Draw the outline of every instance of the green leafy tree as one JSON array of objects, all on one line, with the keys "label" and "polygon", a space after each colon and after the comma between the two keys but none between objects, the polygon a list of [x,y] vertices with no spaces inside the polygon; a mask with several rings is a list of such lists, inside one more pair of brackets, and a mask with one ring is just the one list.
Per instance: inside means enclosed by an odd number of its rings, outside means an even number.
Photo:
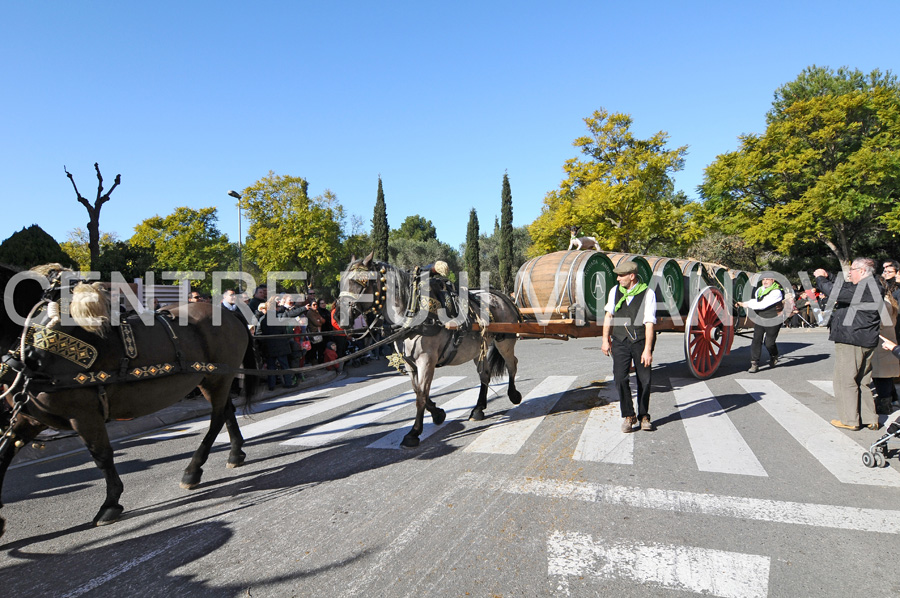
[{"label": "green leafy tree", "polygon": [[479,225],[476,211],[473,207],[471,210],[467,228],[466,245],[464,258],[469,287],[476,288],[480,286],[480,276],[481,270],[479,240]]},{"label": "green leafy tree", "polygon": [[64,266],[77,269],[77,263],[64,252],[56,240],[37,225],[33,225],[14,233],[0,244],[0,263],[25,269],[29,269],[35,266],[50,263],[59,263]]},{"label": "green leafy tree", "polygon": [[[500,230],[498,224],[490,236],[482,234],[479,239],[480,261],[481,269],[490,273],[490,285],[498,289],[502,288],[500,278]],[[511,268],[511,280],[509,292],[514,291],[515,276],[522,264],[527,261],[528,251],[532,244],[527,227],[521,226],[512,229],[510,236],[513,247],[509,263]]]},{"label": "green leafy tree", "polygon": [[419,215],[412,215],[403,220],[399,228],[391,231],[391,240],[396,239],[410,239],[418,241],[426,241],[437,238],[436,230],[431,221]]},{"label": "green leafy tree", "polygon": [[[66,254],[76,262],[80,271],[85,272],[90,270],[91,259],[89,241],[89,233],[84,229],[80,227],[76,228],[68,232],[67,240],[61,243],[60,246]],[[100,232],[100,246],[101,254],[120,240],[116,233],[108,233]]]},{"label": "green leafy tree", "polygon": [[343,259],[340,249],[343,235],[344,210],[333,193],[327,189],[320,197],[308,197],[308,182],[300,177],[275,175],[272,171],[242,193],[241,206],[250,222],[245,250],[260,268],[261,275],[265,276],[271,271],[307,272],[307,281],[283,281],[285,286],[300,291],[307,285],[311,288],[320,284],[330,288],[336,286]]},{"label": "green leafy tree", "polygon": [[497,266],[499,282],[499,288],[505,293],[511,292],[514,281],[514,251],[512,195],[508,175],[504,172],[501,195],[501,223],[499,229],[498,252],[498,262]]},{"label": "green leafy tree", "polygon": [[697,233],[690,225],[691,213],[696,206],[681,193],[675,193],[671,174],[682,168],[687,147],[667,149],[668,134],[661,131],[647,139],[639,139],[631,133],[632,118],[626,114],[610,113],[602,109],[584,120],[590,134],[577,138],[573,143],[587,159],[570,158],[563,166],[567,176],[558,189],[547,193],[540,216],[528,227],[534,243],[531,251],[536,255],[565,248],[568,244],[570,225],[581,226],[583,233],[595,237],[603,249],[637,253],[651,253],[653,248],[668,243],[689,243]]},{"label": "green leafy tree", "polygon": [[[111,281],[111,272],[117,272],[127,281],[132,281],[137,278],[145,278],[147,272],[154,272],[156,284],[162,284],[167,282],[161,278],[161,270],[155,267],[155,256],[153,248],[133,245],[122,241],[117,241],[101,246],[102,250],[96,266],[102,280]],[[206,282],[206,289],[208,293],[210,283]]]},{"label": "green leafy tree", "polygon": [[400,268],[411,269],[432,264],[439,259],[447,262],[450,270],[450,278],[456,281],[456,273],[461,270],[461,265],[459,253],[449,245],[434,238],[423,241],[406,238],[392,238],[390,245],[390,263]]},{"label": "green leafy tree", "polygon": [[750,244],[771,248],[785,255],[803,244],[822,242],[842,264],[848,264],[866,238],[879,231],[900,232],[900,204],[897,200],[900,187],[900,90],[895,77],[875,71],[869,75],[843,69],[837,72],[811,66],[794,81],[778,89],[765,133],[742,135],[739,150],[721,155],[706,169],[701,191],[707,210],[719,218],[718,225],[725,233],[739,234]]},{"label": "green leafy tree", "polygon": [[390,231],[388,223],[385,201],[381,177],[379,175],[377,194],[372,223],[372,239],[374,247],[374,256],[376,260],[384,261],[388,259],[389,255],[389,237]]},{"label": "green leafy tree", "polygon": [[133,235],[129,241],[131,245],[154,251],[154,269],[160,271],[199,271],[207,273],[207,279],[193,284],[196,288],[209,292],[212,284],[210,274],[214,271],[227,269],[233,255],[233,249],[226,236],[217,229],[217,210],[213,207],[194,209],[186,207],[178,207],[172,214],[162,217],[158,215],[147,219],[138,224]]}]

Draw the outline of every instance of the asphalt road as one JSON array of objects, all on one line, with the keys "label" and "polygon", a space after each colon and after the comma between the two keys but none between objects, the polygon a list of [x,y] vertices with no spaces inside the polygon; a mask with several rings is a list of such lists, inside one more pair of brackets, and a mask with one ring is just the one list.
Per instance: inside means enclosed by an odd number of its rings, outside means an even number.
[{"label": "asphalt road", "polygon": [[827,422],[836,415],[831,391],[832,347],[822,331],[784,331],[779,340],[785,359],[778,367],[747,375],[748,340],[740,338],[715,377],[703,383],[691,379],[684,363],[681,334],[661,334],[655,357],[651,413],[658,430],[622,435],[617,405],[602,405],[612,395],[611,360],[599,352],[599,339],[520,341],[518,386],[526,399],[516,408],[507,401],[503,383],[495,385],[484,422],[466,421],[477,379],[473,364],[438,370],[432,397],[448,409],[447,421],[437,429],[428,424],[420,448],[407,450],[395,447],[413,415],[409,382],[377,361],[325,386],[278,398],[242,421],[248,459],[244,468],[225,469],[227,444],[216,445],[197,490],[179,489],[181,472],[199,441],[203,423],[186,422],[115,442],[117,464],[125,485],[123,520],[97,529],[88,524],[103,500],[104,486],[86,451],[13,466],[2,489],[7,530],[0,542],[0,585],[5,596],[528,596],[864,596],[900,594],[900,574],[892,561],[900,531],[900,461],[894,454],[885,469],[864,469],[859,456],[883,432],[834,430]]}]

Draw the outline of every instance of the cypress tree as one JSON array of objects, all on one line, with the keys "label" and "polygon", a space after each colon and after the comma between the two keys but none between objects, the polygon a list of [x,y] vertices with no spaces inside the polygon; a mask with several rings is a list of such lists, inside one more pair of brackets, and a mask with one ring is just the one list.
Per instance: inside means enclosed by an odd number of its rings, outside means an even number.
[{"label": "cypress tree", "polygon": [[504,172],[501,197],[501,221],[499,235],[498,253],[500,286],[504,293],[511,293],[514,277],[512,272],[513,252],[513,217],[512,198],[508,175]]},{"label": "cypress tree", "polygon": [[464,256],[468,280],[469,288],[478,288],[480,284],[480,258],[479,237],[480,233],[477,215],[475,208],[471,208],[467,231],[465,255]]},{"label": "cypress tree", "polygon": [[372,223],[372,235],[374,244],[375,260],[386,261],[389,259],[388,247],[389,231],[382,181],[379,175],[378,182],[377,196]]}]

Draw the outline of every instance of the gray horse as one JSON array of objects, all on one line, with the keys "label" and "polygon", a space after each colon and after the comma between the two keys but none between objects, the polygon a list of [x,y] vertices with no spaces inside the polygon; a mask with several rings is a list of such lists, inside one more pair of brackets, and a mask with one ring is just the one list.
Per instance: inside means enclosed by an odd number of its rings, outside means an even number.
[{"label": "gray horse", "polygon": [[[422,274],[411,273],[374,260],[370,253],[365,259],[353,261],[342,276],[336,315],[347,323],[361,314],[380,319],[391,326],[408,328],[409,334],[394,344],[405,361],[416,397],[416,416],[413,428],[402,438],[401,447],[418,447],[425,409],[429,411],[435,424],[440,425],[446,417],[445,411],[436,406],[429,396],[435,368],[445,365],[457,365],[473,360],[477,366],[481,384],[478,400],[469,418],[482,421],[487,403],[488,384],[492,378],[508,373],[508,397],[513,404],[521,403],[521,393],[514,388],[518,361],[514,354],[515,334],[495,334],[484,328],[490,321],[514,323],[521,321],[521,315],[509,297],[493,291],[473,290],[460,295],[442,277],[436,277],[429,271]],[[472,330],[472,321],[479,323],[478,329]]]}]

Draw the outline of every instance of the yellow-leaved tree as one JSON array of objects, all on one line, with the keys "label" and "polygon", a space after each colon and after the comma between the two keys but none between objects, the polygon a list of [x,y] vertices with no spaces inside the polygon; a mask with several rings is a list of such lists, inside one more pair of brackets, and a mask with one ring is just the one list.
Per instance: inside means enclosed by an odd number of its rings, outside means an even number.
[{"label": "yellow-leaved tree", "polygon": [[564,169],[567,175],[558,188],[546,194],[541,214],[528,228],[533,241],[529,254],[534,256],[566,248],[569,240],[569,227],[580,226],[582,235],[594,236],[603,250],[646,254],[662,247],[689,243],[700,235],[691,224],[691,215],[698,205],[688,200],[683,193],[675,192],[671,174],[682,168],[687,146],[667,149],[668,134],[660,131],[648,139],[637,139],[631,131],[632,119],[628,114],[612,113],[600,109],[584,120],[590,134],[576,139],[572,144],[580,149],[585,159],[574,158],[565,162]]}]

